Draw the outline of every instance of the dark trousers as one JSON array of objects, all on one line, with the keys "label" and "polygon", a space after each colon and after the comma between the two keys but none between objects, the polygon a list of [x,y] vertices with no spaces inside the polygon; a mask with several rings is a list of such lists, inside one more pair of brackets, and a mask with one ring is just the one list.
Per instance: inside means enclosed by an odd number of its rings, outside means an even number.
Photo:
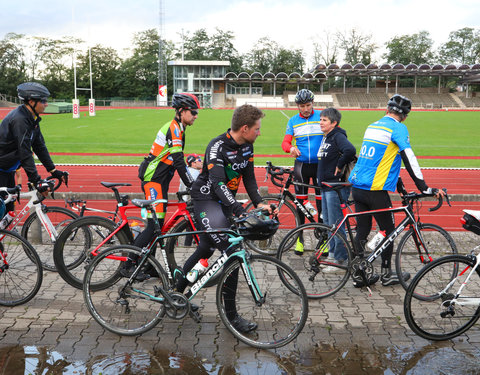
[{"label": "dark trousers", "polygon": [[[352,191],[353,198],[355,202],[355,208],[356,212],[383,209],[392,207],[391,200],[388,191],[372,191],[355,188],[353,188]],[[368,236],[372,227],[372,215],[363,215],[357,217],[357,232],[355,240],[355,245],[358,251],[363,251]],[[394,216],[392,212],[387,212],[383,213],[379,213],[374,215],[376,221],[380,229],[385,232],[387,236],[395,229]],[[393,252],[393,243],[387,247],[381,256],[383,268],[391,268],[391,260]]]}]

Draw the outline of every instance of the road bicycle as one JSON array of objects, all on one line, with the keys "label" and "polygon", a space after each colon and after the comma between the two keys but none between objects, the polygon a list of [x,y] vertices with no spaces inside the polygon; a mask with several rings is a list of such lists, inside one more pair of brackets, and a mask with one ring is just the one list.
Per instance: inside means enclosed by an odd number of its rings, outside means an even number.
[{"label": "road bicycle", "polygon": [[[297,199],[289,190],[292,185],[306,187],[319,190],[318,186],[298,182],[294,180],[293,169],[275,166],[269,161],[267,161],[265,183],[270,176],[271,182],[276,186],[281,188],[281,194],[276,194],[266,195],[262,197],[262,203],[269,204],[273,204],[279,209],[278,219],[280,226],[276,234],[266,241],[247,241],[247,245],[253,250],[261,254],[270,255],[275,255],[281,241],[288,231],[299,226],[301,222],[297,209],[301,212],[309,222],[316,223],[316,218],[305,205],[303,201]],[[289,247],[295,243],[298,237],[291,237]],[[253,204],[249,203],[246,207],[247,211],[253,209]],[[284,175],[288,176],[284,182]]]},{"label": "road bicycle", "polygon": [[[82,288],[85,271],[92,259],[102,250],[116,244],[133,244],[134,237],[130,227],[126,211],[139,208],[129,203],[129,195],[121,195],[116,187],[125,186],[129,184],[103,182],[102,184],[113,190],[117,203],[118,213],[121,220],[116,223],[104,217],[98,216],[87,216],[79,218],[70,224],[63,230],[54,247],[54,261],[60,276],[70,285],[78,289]],[[180,233],[195,230],[195,225],[193,217],[191,203],[184,202],[181,198],[189,192],[177,192],[178,202],[169,202],[169,207],[175,207],[175,211],[165,221],[162,232]],[[161,257],[172,265],[174,270],[177,264],[183,264],[193,251],[199,240],[196,236],[184,236],[181,241],[173,237],[167,240],[165,246],[161,246]],[[148,246],[153,249],[157,247],[155,237]]]},{"label": "road bicycle", "polygon": [[[235,225],[232,228],[181,233],[170,233],[157,237],[157,240],[184,235],[197,235],[203,233],[215,233],[228,235],[231,246],[214,261],[203,275],[183,294],[174,291],[166,272],[148,248],[141,249],[128,245],[113,246],[103,251],[93,259],[85,275],[84,282],[84,298],[88,309],[94,318],[103,328],[120,335],[138,335],[155,327],[165,316],[177,320],[185,318],[190,312],[190,302],[211,279],[220,274],[216,292],[216,301],[218,312],[222,321],[230,332],[243,343],[259,348],[277,348],[287,344],[296,338],[305,325],[308,313],[308,300],[303,286],[299,278],[291,268],[273,257],[250,254],[245,245],[239,229]],[[224,304],[229,286],[228,277],[238,274],[235,302],[237,312],[241,317],[258,325],[256,329],[249,333],[242,333],[234,327],[228,318],[229,312]],[[130,277],[122,277],[121,271],[127,259],[138,258],[136,268]],[[155,270],[157,276],[139,281],[136,278],[144,266]],[[157,201],[132,200],[133,203],[153,211]],[[111,284],[105,288],[98,288],[99,282],[103,282],[108,277]],[[288,286],[280,281],[280,276],[288,281]],[[253,211],[247,215],[255,215],[258,211]],[[236,223],[247,219],[242,217]],[[197,322],[199,316],[193,315]],[[158,220],[155,219],[158,232]]]},{"label": "road bicycle", "polygon": [[[342,288],[350,277],[358,283],[368,286],[370,278],[375,274],[373,263],[383,252],[399,235],[403,234],[396,250],[395,268],[398,275],[407,272],[412,275],[416,274],[421,267],[435,259],[448,254],[456,254],[457,250],[454,240],[444,229],[434,224],[425,224],[420,221],[420,200],[434,195],[413,192],[404,194],[402,198],[402,205],[398,207],[352,213],[347,211],[346,204],[339,192],[342,188],[352,186],[349,182],[327,183],[330,188],[336,191],[340,199],[343,218],[336,225],[330,226],[319,223],[311,223],[303,225],[290,231],[282,241],[277,252],[277,258],[290,265],[299,276],[303,283],[310,298],[323,298],[334,294]],[[351,225],[349,219],[365,215],[371,215],[384,212],[397,213],[403,213],[405,217],[395,228],[392,233],[387,236],[368,254],[364,255],[368,249],[357,249]],[[323,256],[335,242],[346,248],[347,259],[340,264]],[[296,238],[303,233],[304,243],[304,253],[300,256],[294,253],[291,248],[291,237]],[[441,195],[436,206],[429,208],[430,212],[438,210],[444,204]],[[410,281],[400,277],[400,283],[406,289]],[[348,240],[339,229],[344,224]],[[446,195],[447,202],[450,206],[448,195]]]},{"label": "road bicycle", "polygon": [[[10,200],[28,199],[28,201],[23,207],[16,211],[15,216],[11,222],[5,229],[13,231],[24,220],[21,231],[21,236],[25,238],[36,250],[41,260],[44,269],[50,271],[57,271],[52,258],[53,248],[58,239],[60,233],[66,226],[78,217],[76,213],[62,207],[52,206],[47,206],[42,203],[46,197],[37,191],[34,184],[28,182],[29,192],[22,192],[20,184],[10,189],[8,194]],[[54,198],[54,193],[61,185],[63,180],[50,177],[47,180],[50,186],[52,198]],[[0,188],[0,191],[7,192],[6,188]],[[56,184],[54,180],[57,180]]]},{"label": "road bicycle", "polygon": [[[98,214],[108,214],[107,218],[115,222],[121,220],[119,212],[119,208],[118,203],[115,207],[114,211],[95,208],[87,206],[87,201],[73,197],[74,198],[65,198],[65,207],[77,213],[78,217],[83,217],[86,213],[91,212]],[[146,220],[141,217],[137,216],[130,216],[126,217],[131,225],[132,222],[137,222],[142,229],[146,224]],[[112,188],[108,182],[101,182],[102,185],[107,188]],[[131,186],[131,183],[123,183],[121,184],[115,184],[115,186]]]},{"label": "road bicycle", "polygon": [[[404,300],[404,315],[409,326],[417,335],[430,340],[444,340],[451,339],[460,335],[472,327],[480,317],[480,244],[467,255],[447,255],[428,264],[414,277],[407,290]],[[465,214],[461,220],[464,228],[480,236],[480,211],[463,210]]]},{"label": "road bicycle", "polygon": [[[41,286],[43,278],[43,271],[41,261],[37,253],[30,243],[17,233],[6,230],[0,230],[0,305],[5,306],[16,306],[27,302],[33,298],[37,293]],[[7,193],[6,203],[9,203],[18,193],[18,188],[1,188],[1,191]]]}]

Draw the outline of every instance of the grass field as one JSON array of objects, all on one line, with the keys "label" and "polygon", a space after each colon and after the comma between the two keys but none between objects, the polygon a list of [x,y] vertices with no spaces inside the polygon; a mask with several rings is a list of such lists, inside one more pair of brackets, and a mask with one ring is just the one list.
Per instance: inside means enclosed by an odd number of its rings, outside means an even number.
[{"label": "grass field", "polygon": [[[159,128],[173,118],[174,110],[140,109],[113,109],[96,111],[96,117],[83,116],[79,119],[73,119],[71,114],[64,114],[44,116],[41,126],[50,152],[99,153],[132,153],[147,154]],[[417,112],[413,111],[405,122],[409,130],[412,146],[417,156],[480,156],[480,112]],[[187,127],[186,153],[203,153],[209,141],[229,127],[233,110],[220,110],[202,109],[193,127]],[[280,146],[284,136],[287,118],[296,114],[294,110],[265,110],[266,116],[262,122],[261,136],[255,143],[255,154],[284,154]],[[359,149],[367,125],[379,119],[384,113],[383,111],[343,111],[341,125],[347,132],[352,143]],[[56,163],[138,163],[142,157],[108,156],[73,156],[55,155],[53,158]],[[480,167],[480,160],[456,159],[419,159],[420,166],[463,167]],[[283,165],[291,165],[294,161],[289,158],[256,158],[256,165],[263,165],[267,159]]]}]

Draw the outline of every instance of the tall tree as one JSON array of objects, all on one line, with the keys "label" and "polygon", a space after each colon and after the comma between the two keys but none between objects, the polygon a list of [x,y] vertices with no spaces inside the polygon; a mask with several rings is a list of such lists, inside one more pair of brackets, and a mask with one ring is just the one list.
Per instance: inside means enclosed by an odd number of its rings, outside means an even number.
[{"label": "tall tree", "polygon": [[345,57],[345,62],[349,63],[353,65],[357,63],[362,63],[366,65],[372,63],[372,56],[377,47],[372,39],[372,35],[367,34],[363,34],[355,28],[353,28],[345,32],[338,32],[336,35],[338,41],[338,45],[341,50],[343,50]]},{"label": "tall tree", "polygon": [[449,40],[440,47],[439,52],[439,60],[443,63],[453,63],[472,64],[480,62],[480,30],[475,30],[474,28],[466,27],[451,32],[449,35]]},{"label": "tall tree", "polygon": [[[135,34],[133,40],[133,50],[132,56],[124,60],[120,68],[121,74],[117,76],[118,96],[125,97],[130,97],[151,98],[155,97],[158,90],[157,86],[158,82],[158,58],[159,36],[157,30],[153,29],[149,29]],[[173,58],[173,44],[170,42],[163,41],[163,52],[165,60],[167,61]]]},{"label": "tall tree", "polygon": [[420,64],[424,63],[431,64],[434,60],[434,54],[432,50],[433,42],[428,31],[421,31],[418,33],[407,35],[397,36],[391,39],[386,45],[387,51],[382,57],[386,59],[390,63],[401,63],[405,65],[411,63]]},{"label": "tall tree", "polygon": [[[96,45],[90,49],[92,70],[92,79],[94,98],[106,98],[119,95],[117,86],[121,72],[119,68],[121,64],[121,60],[116,50],[112,48],[104,47],[100,45]],[[89,50],[82,54],[78,58],[79,63],[77,72],[78,84],[81,87],[90,88],[90,65]]]},{"label": "tall tree", "polygon": [[205,29],[196,30],[190,38],[189,33],[187,33],[184,42],[184,56],[185,60],[209,60],[210,37]]},{"label": "tall tree", "polygon": [[214,60],[230,61],[230,70],[234,72],[240,72],[242,65],[242,59],[238,52],[234,46],[233,42],[235,38],[234,33],[230,31],[223,31],[216,27],[216,32],[211,36],[208,48],[208,55],[209,59]]},{"label": "tall tree", "polygon": [[313,41],[313,59],[312,64],[315,66],[322,63],[328,67],[330,65],[338,61],[339,47],[338,43],[338,39],[334,37],[328,32],[324,32],[321,37],[318,36],[317,35]]},{"label": "tall tree", "polygon": [[18,84],[27,80],[25,56],[23,49],[20,47],[19,43],[25,36],[21,34],[9,33],[0,41],[0,93],[6,94],[12,96],[17,96],[16,88]]}]

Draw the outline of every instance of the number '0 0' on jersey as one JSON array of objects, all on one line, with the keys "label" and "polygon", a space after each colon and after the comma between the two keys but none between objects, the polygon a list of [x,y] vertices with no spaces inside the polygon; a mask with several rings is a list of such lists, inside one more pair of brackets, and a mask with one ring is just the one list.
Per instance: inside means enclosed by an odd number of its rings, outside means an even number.
[{"label": "number '0 0' on jersey", "polygon": [[400,171],[401,163],[400,151],[410,148],[409,136],[408,131],[406,126],[389,116],[385,116],[380,120],[368,126],[366,130],[357,163],[349,179],[353,186],[361,189],[370,190],[382,190],[395,191],[396,186]]}]

